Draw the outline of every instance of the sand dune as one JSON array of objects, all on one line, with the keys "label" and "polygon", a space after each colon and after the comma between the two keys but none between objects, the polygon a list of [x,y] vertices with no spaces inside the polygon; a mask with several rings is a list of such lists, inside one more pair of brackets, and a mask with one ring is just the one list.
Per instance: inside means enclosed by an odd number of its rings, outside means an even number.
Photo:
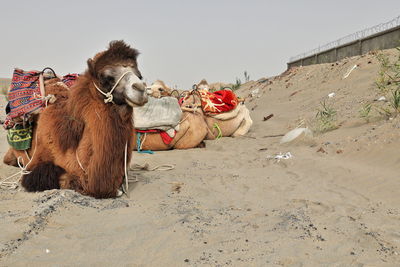
[{"label": "sand dune", "polygon": [[[315,65],[294,69],[280,76],[247,83],[237,92],[246,99],[254,121],[253,127],[246,137],[207,141],[204,149],[157,152],[153,155],[134,154],[132,162],[153,166],[161,164],[176,164],[172,171],[129,172],[140,181],[130,185],[130,197],[124,196],[118,199],[97,200],[66,190],[55,190],[38,193],[27,193],[22,190],[0,190],[0,223],[0,266],[115,266],[196,266],[200,265],[225,266],[393,266],[399,265],[400,227],[399,167],[400,161],[400,118],[383,119],[376,112],[368,123],[358,115],[363,104],[380,97],[374,83],[379,67],[376,55],[372,54],[346,59],[336,64]],[[321,101],[331,93],[336,95],[328,100],[337,112],[338,129],[286,144],[279,144],[280,137],[267,137],[273,135],[282,135],[299,125],[315,127],[315,116]],[[1,165],[1,178],[14,174],[18,169]],[[290,152],[293,158],[279,160],[273,159],[274,154]],[[1,155],[7,150],[4,130],[1,139]],[[359,65],[344,80],[343,77],[355,65]],[[267,121],[262,119],[271,114],[275,115]],[[393,55],[395,50],[387,50],[388,54]]]}]

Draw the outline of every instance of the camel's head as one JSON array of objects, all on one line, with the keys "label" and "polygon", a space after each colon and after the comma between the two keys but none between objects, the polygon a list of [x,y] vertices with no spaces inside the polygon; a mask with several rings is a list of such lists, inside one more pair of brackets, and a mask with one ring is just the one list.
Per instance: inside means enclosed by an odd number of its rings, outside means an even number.
[{"label": "camel's head", "polygon": [[166,86],[164,82],[160,80],[156,80],[151,86],[147,88],[147,93],[151,96],[157,98],[159,98],[165,96],[170,96],[172,92],[172,89]]},{"label": "camel's head", "polygon": [[139,52],[127,45],[122,41],[111,41],[108,50],[102,52],[98,54],[92,59],[88,59],[88,71],[91,76],[95,86],[97,89],[96,93],[105,100],[106,103],[111,101],[118,105],[143,106],[147,101],[147,96],[145,84],[142,80],[142,76],[137,65],[137,58]]},{"label": "camel's head", "polygon": [[195,90],[191,91],[187,91],[185,92],[181,95],[182,97],[181,104],[181,108],[187,109],[192,110],[190,109],[196,110],[201,107],[201,99],[199,93]]},{"label": "camel's head", "polygon": [[204,90],[209,91],[210,89],[208,82],[204,79],[202,79],[196,86],[196,88],[200,90]]}]

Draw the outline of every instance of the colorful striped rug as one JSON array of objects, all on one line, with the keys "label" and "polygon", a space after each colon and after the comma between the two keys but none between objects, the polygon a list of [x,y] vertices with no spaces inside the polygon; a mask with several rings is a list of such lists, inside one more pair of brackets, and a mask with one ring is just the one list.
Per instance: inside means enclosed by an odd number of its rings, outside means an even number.
[{"label": "colorful striped rug", "polygon": [[[40,112],[44,108],[46,103],[44,83],[42,75],[43,71],[26,71],[16,68],[14,71],[8,96],[9,104],[8,102],[7,116],[4,126],[7,130],[15,125],[15,120],[19,120],[36,111]],[[60,79],[70,88],[75,82],[79,75],[77,74],[67,74]]]}]

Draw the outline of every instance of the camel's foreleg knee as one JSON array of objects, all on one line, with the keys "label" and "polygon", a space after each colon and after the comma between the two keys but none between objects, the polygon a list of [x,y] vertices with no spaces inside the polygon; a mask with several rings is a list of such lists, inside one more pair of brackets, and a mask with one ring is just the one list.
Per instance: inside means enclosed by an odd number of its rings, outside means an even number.
[{"label": "camel's foreleg knee", "polygon": [[3,162],[7,165],[14,166],[14,167],[18,167],[17,157],[16,157],[14,153],[14,149],[10,147],[8,151],[6,153],[3,158]]}]

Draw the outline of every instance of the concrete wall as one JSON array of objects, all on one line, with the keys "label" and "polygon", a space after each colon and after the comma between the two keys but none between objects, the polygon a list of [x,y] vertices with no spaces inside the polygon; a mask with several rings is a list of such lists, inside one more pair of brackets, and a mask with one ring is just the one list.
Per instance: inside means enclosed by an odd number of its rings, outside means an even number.
[{"label": "concrete wall", "polygon": [[298,66],[303,66],[315,64],[335,62],[344,58],[349,57],[360,55],[367,53],[370,51],[394,48],[400,46],[400,26],[381,32],[347,44],[331,49],[291,62],[287,63],[288,68]]},{"label": "concrete wall", "polygon": [[336,49],[331,49],[326,51],[323,53],[318,54],[318,63],[327,63],[336,61],[337,55],[337,49],[335,48]]},{"label": "concrete wall", "polygon": [[397,31],[393,31],[389,32],[382,36],[373,36],[370,38],[363,41],[362,46],[362,52],[363,54],[373,50],[386,49],[388,49],[400,46],[400,27]]},{"label": "concrete wall", "polygon": [[362,42],[358,41],[355,41],[344,46],[338,47],[337,50],[337,58],[335,61],[341,60],[342,59],[348,57],[356,56],[361,54],[361,48]]}]

